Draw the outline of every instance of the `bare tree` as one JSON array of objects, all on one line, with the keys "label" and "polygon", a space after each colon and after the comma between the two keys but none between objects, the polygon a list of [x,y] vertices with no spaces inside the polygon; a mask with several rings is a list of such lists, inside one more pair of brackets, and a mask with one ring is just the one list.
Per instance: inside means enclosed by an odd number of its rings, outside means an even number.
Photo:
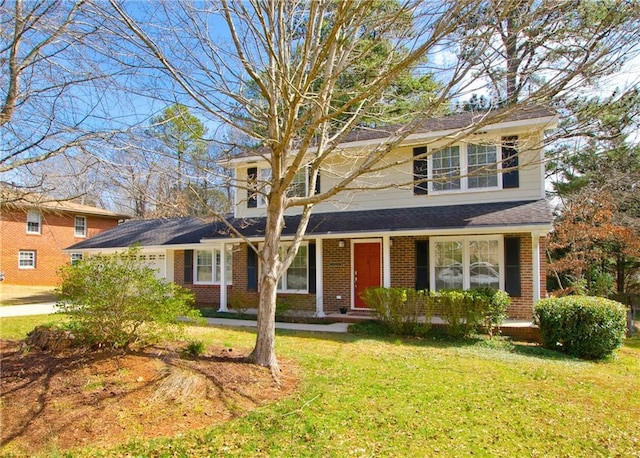
[{"label": "bare tree", "polygon": [[102,141],[121,126],[119,117],[130,116],[118,105],[119,93],[116,80],[123,68],[117,60],[108,56],[110,34],[95,15],[89,14],[87,1],[65,2],[54,0],[8,0],[0,2],[0,134],[0,171],[3,175],[3,181],[16,181],[12,172],[21,169],[24,174],[30,172],[23,167],[57,155],[87,150],[100,151]]},{"label": "bare tree", "polygon": [[[149,12],[110,0],[110,9],[104,7],[103,15],[113,18],[112,30],[119,29],[128,44],[121,51],[135,49],[140,66],[161,73],[176,85],[173,96],[210,118],[244,133],[253,156],[261,156],[271,166],[271,176],[252,190],[263,195],[266,203],[266,227],[263,245],[254,247],[260,258],[258,333],[251,360],[277,371],[278,366],[274,348],[276,291],[279,278],[290,265],[300,245],[315,204],[353,192],[414,184],[411,175],[402,184],[385,179],[385,172],[415,159],[390,160],[392,150],[429,117],[440,111],[448,99],[464,93],[475,80],[471,70],[478,69],[482,58],[492,50],[493,38],[484,21],[470,21],[482,14],[487,2],[427,2],[411,0],[387,3],[393,7],[379,9],[371,2],[342,2],[319,0],[311,2],[247,1],[225,0],[211,3],[169,2],[154,5]],[[389,135],[372,149],[344,152],[339,145],[354,130],[363,128],[363,121],[378,106],[386,91],[400,75],[409,70],[417,74],[432,72],[442,76],[443,82],[420,108],[402,116],[400,125],[384,127]],[[488,111],[464,128],[465,135],[506,118],[523,107],[546,102],[572,85],[585,65],[597,65],[607,54],[586,51],[582,67],[557,73],[530,92],[524,92],[505,109]],[[340,85],[340,76],[356,68],[376,51],[377,40],[365,41],[365,37],[384,37],[389,47],[385,59],[377,61],[377,74],[352,85]],[[302,215],[291,246],[280,245],[286,209],[297,207]],[[290,193],[296,175],[303,166],[309,168],[309,195]],[[325,173],[335,172],[336,184],[318,194],[314,190],[320,169]],[[352,163],[347,172],[338,173],[335,162]],[[239,189],[247,189],[247,183],[239,178],[234,185]],[[460,43],[460,29],[473,39]],[[535,61],[541,72],[550,60]]]}]

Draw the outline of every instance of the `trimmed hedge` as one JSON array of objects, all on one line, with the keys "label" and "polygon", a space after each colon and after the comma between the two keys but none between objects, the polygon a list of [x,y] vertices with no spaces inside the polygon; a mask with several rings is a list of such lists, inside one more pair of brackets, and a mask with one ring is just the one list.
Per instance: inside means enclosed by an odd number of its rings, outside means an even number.
[{"label": "trimmed hedge", "polygon": [[486,288],[468,290],[420,291],[410,288],[388,288],[380,287],[368,289],[363,293],[363,299],[368,306],[375,311],[376,318],[394,334],[417,336],[424,335],[430,329],[433,316],[436,312],[448,323],[444,332],[454,337],[465,337],[479,330],[485,330],[491,337],[495,330],[506,318],[506,310],[511,301],[507,293]]},{"label": "trimmed hedge", "polygon": [[540,329],[542,344],[545,348],[561,351],[576,357],[587,359],[601,359],[612,355],[615,350],[621,346],[625,338],[626,322],[626,310],[624,305],[618,302],[600,297],[584,296],[565,296],[567,297],[543,299],[536,304],[534,312],[534,318]]},{"label": "trimmed hedge", "polygon": [[389,288],[379,287],[365,290],[362,297],[366,304],[374,310],[377,319],[382,323],[395,335],[421,336],[427,333],[431,326],[431,319],[433,315],[433,302],[429,299],[430,293],[409,288]]}]

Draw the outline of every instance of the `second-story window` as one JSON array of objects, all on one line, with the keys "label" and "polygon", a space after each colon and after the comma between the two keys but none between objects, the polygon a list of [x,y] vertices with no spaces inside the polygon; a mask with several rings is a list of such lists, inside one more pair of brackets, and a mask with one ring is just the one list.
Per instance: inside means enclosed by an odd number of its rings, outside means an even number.
[{"label": "second-story window", "polygon": [[76,237],[86,237],[87,230],[86,217],[81,216],[77,216],[75,217],[74,228],[74,233]]},{"label": "second-story window", "polygon": [[[483,143],[464,143],[431,151],[427,158],[414,159],[413,164],[415,181],[413,190],[415,195],[426,194],[433,192],[437,193],[463,191],[470,191],[518,187],[517,180],[518,169],[508,170],[502,174],[501,164],[507,165],[506,157],[511,161],[508,165],[517,164],[517,152],[514,139],[511,143],[502,145]],[[427,150],[423,148],[414,148],[414,156],[418,156]]]},{"label": "second-story window", "polygon": [[433,153],[431,160],[432,164],[431,172],[433,181],[432,188],[435,191],[456,190],[461,188],[461,181],[460,146],[451,146]]},{"label": "second-story window", "polygon": [[478,188],[497,187],[498,185],[496,145],[485,145],[469,144],[467,146],[468,188]]},{"label": "second-story window", "polygon": [[27,211],[27,221],[26,232],[29,234],[41,234],[41,214],[36,211]]}]

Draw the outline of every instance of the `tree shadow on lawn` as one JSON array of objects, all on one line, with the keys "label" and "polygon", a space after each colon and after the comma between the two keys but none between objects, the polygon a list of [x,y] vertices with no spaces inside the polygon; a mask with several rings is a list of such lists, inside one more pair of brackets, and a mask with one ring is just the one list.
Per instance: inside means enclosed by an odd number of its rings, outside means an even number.
[{"label": "tree shadow on lawn", "polygon": [[443,348],[469,348],[473,347],[498,350],[530,357],[548,360],[569,361],[582,361],[574,357],[555,351],[546,349],[535,343],[514,341],[507,337],[495,336],[492,340],[486,335],[474,335],[470,337],[458,338],[447,335],[441,327],[432,327],[423,337],[411,337],[395,335],[378,322],[372,321],[362,322],[351,328],[347,334],[311,332],[280,329],[276,329],[276,335],[289,336],[304,338],[324,339],[337,342],[356,342],[362,340],[371,340],[393,344],[400,344],[409,346]]},{"label": "tree shadow on lawn", "polygon": [[[441,327],[433,327],[422,337],[411,337],[395,335],[378,322],[371,320],[361,322],[350,328],[348,333],[341,333],[276,329],[276,336],[293,336],[299,338],[309,338],[348,343],[363,340],[371,340],[393,344],[400,344],[409,346],[443,348],[468,348],[472,347],[497,350],[538,359],[557,361],[580,362],[584,360],[556,351],[545,348],[534,342],[514,341],[507,337],[495,336],[492,340],[486,335],[474,335],[470,337],[458,338],[448,336]],[[255,335],[255,328],[247,327],[227,327],[235,331]],[[640,338],[627,339],[625,344],[634,348],[640,348]]]}]

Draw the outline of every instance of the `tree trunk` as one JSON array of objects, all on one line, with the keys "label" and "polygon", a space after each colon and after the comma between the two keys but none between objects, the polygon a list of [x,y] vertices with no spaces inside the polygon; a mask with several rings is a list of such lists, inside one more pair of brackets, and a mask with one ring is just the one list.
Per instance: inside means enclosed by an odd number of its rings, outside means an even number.
[{"label": "tree trunk", "polygon": [[279,253],[281,233],[284,227],[284,211],[285,207],[283,197],[279,191],[271,190],[267,210],[267,218],[265,230],[265,238],[260,258],[261,267],[259,285],[259,303],[258,308],[256,345],[249,357],[250,361],[258,365],[270,368],[273,375],[277,377],[279,373],[279,368],[275,352],[275,317],[278,281],[280,277],[282,265]]},{"label": "tree trunk", "polygon": [[270,368],[273,375],[277,377],[279,369],[275,351],[275,315],[277,288],[277,280],[263,275],[260,285],[259,304],[257,320],[257,334],[255,346],[248,359],[255,364]]},{"label": "tree trunk", "polygon": [[618,256],[616,262],[616,270],[617,276],[616,280],[617,286],[617,293],[624,293],[625,267],[625,260],[622,256]]}]

